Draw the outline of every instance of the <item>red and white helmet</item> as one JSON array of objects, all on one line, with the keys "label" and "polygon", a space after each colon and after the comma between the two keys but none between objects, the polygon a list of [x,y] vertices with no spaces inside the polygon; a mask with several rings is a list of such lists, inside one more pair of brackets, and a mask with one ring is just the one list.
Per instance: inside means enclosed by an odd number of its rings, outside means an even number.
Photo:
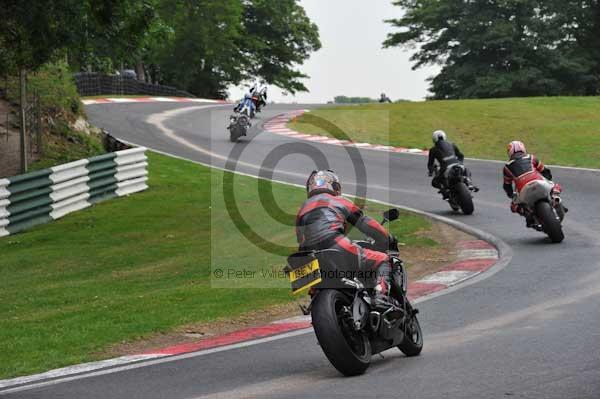
[{"label": "red and white helmet", "polygon": [[524,143],[520,141],[513,141],[509,143],[507,151],[508,153],[509,158],[511,158],[517,153],[521,153],[525,154],[527,152]]},{"label": "red and white helmet", "polygon": [[331,170],[319,170],[321,171],[314,170],[307,180],[306,185],[307,193],[309,197],[321,193],[329,193],[335,195],[341,194],[341,185],[338,176]]}]

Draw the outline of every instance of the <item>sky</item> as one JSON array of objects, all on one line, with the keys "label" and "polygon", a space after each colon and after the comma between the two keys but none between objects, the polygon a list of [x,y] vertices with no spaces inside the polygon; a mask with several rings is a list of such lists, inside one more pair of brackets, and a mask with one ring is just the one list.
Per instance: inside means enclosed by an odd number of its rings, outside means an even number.
[{"label": "sky", "polygon": [[[383,49],[382,44],[388,33],[395,29],[382,21],[386,19],[402,16],[402,9],[392,5],[390,0],[300,0],[300,4],[304,7],[308,16],[319,28],[322,48],[311,56],[299,69],[311,77],[303,82],[310,92],[298,93],[294,96],[283,96],[281,90],[273,86],[269,87],[269,101],[286,102],[324,103],[339,95],[379,98],[383,91],[393,100],[401,99],[420,100],[428,95],[426,78],[439,72],[438,67],[428,67],[413,71],[409,59],[413,51],[399,48]],[[230,87],[230,98],[235,99],[240,98],[247,87]]]}]

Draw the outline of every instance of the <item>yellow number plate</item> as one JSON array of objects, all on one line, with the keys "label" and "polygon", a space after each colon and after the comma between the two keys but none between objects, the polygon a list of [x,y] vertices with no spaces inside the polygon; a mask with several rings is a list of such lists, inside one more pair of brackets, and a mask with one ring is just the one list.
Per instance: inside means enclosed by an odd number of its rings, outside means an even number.
[{"label": "yellow number plate", "polygon": [[289,277],[292,287],[293,293],[297,293],[307,289],[317,284],[322,281],[320,273],[319,263],[317,259],[315,259],[307,264],[290,272]]}]

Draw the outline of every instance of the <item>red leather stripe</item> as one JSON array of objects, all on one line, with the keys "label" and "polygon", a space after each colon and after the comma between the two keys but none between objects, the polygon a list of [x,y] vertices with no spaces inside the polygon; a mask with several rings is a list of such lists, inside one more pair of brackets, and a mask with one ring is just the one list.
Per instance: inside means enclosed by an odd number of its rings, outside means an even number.
[{"label": "red leather stripe", "polygon": [[328,201],[323,201],[319,201],[309,202],[307,205],[300,209],[297,215],[297,221],[301,218],[306,214],[311,211],[318,208],[322,208],[329,207],[330,202]]},{"label": "red leather stripe", "polygon": [[337,245],[338,245],[345,250],[353,254],[353,255],[357,255],[359,254],[359,250],[358,246],[354,245],[349,239],[343,236],[337,236],[335,240]]},{"label": "red leather stripe", "polygon": [[388,260],[388,255],[384,253],[367,249],[366,249],[362,251],[368,263],[374,263],[369,267],[373,270],[377,269],[382,263]]},{"label": "red leather stripe", "polygon": [[349,209],[350,213],[352,213],[356,212],[360,210],[360,208],[356,206],[353,202],[346,199],[342,197],[335,197],[334,200],[339,203],[343,206]]},{"label": "red leather stripe", "polygon": [[529,183],[536,180],[543,180],[543,177],[534,168],[534,170],[526,173],[520,176],[515,179],[515,182],[517,189],[519,192]]},{"label": "red leather stripe", "polygon": [[376,221],[373,219],[372,219],[367,222],[367,225],[374,229],[378,231],[386,237],[388,236],[388,234],[387,230]]}]

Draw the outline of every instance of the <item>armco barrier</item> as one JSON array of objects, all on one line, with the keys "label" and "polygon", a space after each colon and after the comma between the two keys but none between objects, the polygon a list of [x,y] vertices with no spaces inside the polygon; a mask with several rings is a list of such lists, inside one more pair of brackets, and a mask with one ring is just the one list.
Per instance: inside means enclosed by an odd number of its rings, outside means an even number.
[{"label": "armco barrier", "polygon": [[97,156],[22,175],[0,180],[0,237],[18,232],[39,224],[57,219],[69,213],[86,208],[98,202],[119,196],[127,195],[147,189],[147,159],[144,147],[139,147]]}]

